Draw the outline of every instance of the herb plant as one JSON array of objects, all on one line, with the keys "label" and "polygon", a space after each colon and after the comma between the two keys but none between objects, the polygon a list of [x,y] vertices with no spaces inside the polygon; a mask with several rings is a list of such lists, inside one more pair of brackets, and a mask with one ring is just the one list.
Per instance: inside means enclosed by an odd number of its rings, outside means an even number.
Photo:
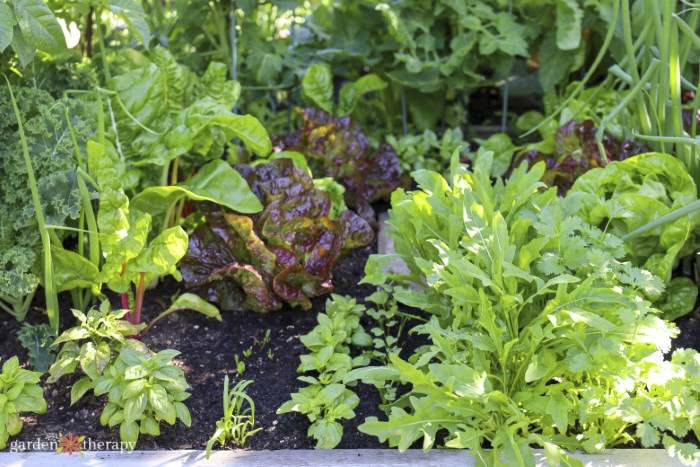
[{"label": "herb plant", "polygon": [[104,301],[98,309],[92,308],[85,314],[79,310],[71,310],[78,321],[78,325],[63,332],[54,342],[54,346],[62,345],[55,362],[50,366],[48,382],[52,383],[58,381],[62,376],[73,373],[79,366],[85,376],[74,383],[71,393],[71,404],[75,403],[89,390],[93,388],[96,380],[116,358],[124,345],[146,349],[143,345],[127,337],[138,334],[144,325],[137,326],[123,319],[128,310],[112,311],[108,301]]},{"label": "herb plant", "polygon": [[359,397],[342,383],[343,376],[355,367],[365,365],[370,361],[363,355],[354,358],[350,356],[350,345],[366,346],[371,344],[371,336],[364,331],[359,321],[365,310],[364,306],[357,304],[355,300],[333,294],[326,304],[326,313],[318,313],[318,325],[308,334],[301,337],[301,341],[312,353],[302,356],[298,372],[316,371],[319,376],[300,376],[299,380],[309,384],[291,395],[291,399],[278,408],[277,413],[299,412],[305,414],[312,423],[308,430],[308,435],[316,440],[316,448],[325,449],[332,449],[342,440],[343,427],[337,420],[345,418],[352,418],[356,415],[353,410],[359,403]]},{"label": "herb plant", "polygon": [[26,412],[31,412],[39,414],[45,413],[47,407],[42,388],[38,385],[40,374],[19,368],[19,359],[15,356],[4,362],[0,374],[0,449],[6,448],[9,437],[17,435],[21,430],[23,423],[19,413]]},{"label": "herb plant", "polygon": [[420,134],[411,134],[397,138],[392,135],[387,135],[386,140],[398,155],[402,174],[409,174],[415,170],[424,169],[442,172],[448,168],[451,157],[455,150],[459,150],[462,156],[466,156],[469,145],[463,139],[463,134],[460,128],[449,128],[439,138],[432,130],[426,130]]},{"label": "herb plant", "polygon": [[[224,380],[223,405],[223,410],[224,416],[216,424],[217,429],[208,442],[206,448],[206,458],[209,459],[214,445],[217,441],[223,448],[228,438],[236,445],[240,447],[244,447],[246,439],[261,430],[261,427],[255,428],[255,405],[253,399],[246,392],[246,388],[254,382],[250,380],[240,380],[229,392],[229,379],[227,374]],[[247,402],[248,407],[243,408]]]},{"label": "herb plant", "polygon": [[185,380],[183,370],[169,362],[180,352],[170,349],[156,353],[144,352],[124,347],[115,362],[105,369],[104,373],[95,380],[94,391],[96,397],[108,393],[108,402],[100,417],[101,424],[113,427],[120,424],[120,439],[124,442],[136,444],[140,433],[156,436],[160,436],[160,422],[164,421],[173,426],[179,418],[187,427],[191,426],[191,418],[189,410],[183,402],[191,395],[186,391],[189,387]]}]

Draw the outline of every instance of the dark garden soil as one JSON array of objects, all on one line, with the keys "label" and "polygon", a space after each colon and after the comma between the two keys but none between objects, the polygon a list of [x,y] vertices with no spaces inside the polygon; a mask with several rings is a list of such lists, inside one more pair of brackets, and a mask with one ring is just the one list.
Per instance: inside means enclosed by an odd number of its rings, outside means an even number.
[{"label": "dark garden soil", "polygon": [[[288,309],[267,314],[239,311],[222,313],[223,321],[219,322],[194,312],[178,312],[155,324],[143,341],[152,351],[173,348],[182,352],[174,361],[184,370],[192,395],[186,402],[192,415],[192,427],[188,428],[178,421],[174,427],[161,422],[161,437],[140,435],[138,449],[204,449],[209,438],[215,430],[215,422],[222,417],[222,399],[224,375],[229,375],[231,386],[241,379],[249,379],[255,382],[246,389],[256,405],[255,424],[263,429],[246,441],[245,449],[312,449],[315,443],[307,435],[309,421],[305,415],[295,413],[276,415],[276,410],[303,384],[297,380],[300,354],[308,353],[299,338],[315,327],[317,313],[325,311],[326,296],[313,300],[312,310]],[[119,441],[118,429],[100,426],[99,417],[106,400],[88,394],[74,406],[70,406],[70,388],[79,376],[70,375],[53,384],[43,384],[48,406],[46,414],[23,416],[25,424],[20,434],[11,439],[26,442],[48,439],[60,432],[89,437],[96,441]],[[333,271],[334,293],[353,296],[361,301],[375,290],[373,286],[359,285],[368,256],[378,250],[376,237],[372,244],[355,250],[335,264]],[[344,435],[339,448],[381,448],[376,438],[361,434],[356,428],[369,416],[381,416],[379,395],[375,387],[359,384],[354,390],[361,400],[354,419],[343,421]],[[15,337],[19,324],[7,314],[0,312],[0,357],[4,360],[14,355],[19,356],[21,362],[27,362],[27,353]],[[181,285],[170,279],[146,294],[143,313],[145,323],[165,309]],[[73,316],[69,313],[70,301],[62,301],[62,330],[73,325]],[[31,310],[27,320],[31,323],[46,322],[38,307]],[[245,362],[246,368],[242,376],[236,374],[234,354]],[[263,347],[263,340],[268,329],[270,333],[269,343]],[[250,348],[252,352],[249,357],[243,357],[243,351]]]}]

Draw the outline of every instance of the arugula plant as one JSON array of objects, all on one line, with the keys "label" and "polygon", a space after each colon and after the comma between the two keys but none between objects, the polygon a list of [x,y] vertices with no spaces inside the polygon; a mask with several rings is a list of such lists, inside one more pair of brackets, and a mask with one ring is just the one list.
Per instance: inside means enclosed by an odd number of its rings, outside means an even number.
[{"label": "arugula plant", "polygon": [[310,333],[301,337],[301,341],[312,353],[302,356],[298,372],[317,372],[318,376],[299,376],[299,380],[309,384],[291,395],[291,400],[287,401],[277,410],[278,414],[293,412],[305,413],[312,423],[308,430],[308,435],[316,440],[316,449],[332,449],[342,440],[343,427],[337,420],[355,417],[353,409],[359,404],[359,397],[342,382],[343,376],[355,367],[366,365],[370,361],[364,354],[353,358],[349,355],[350,345],[367,346],[373,342],[371,336],[365,332],[360,323],[360,318],[364,313],[365,307],[346,297],[332,294],[331,299],[326,302],[326,313],[319,313],[317,318],[319,323]]},{"label": "arugula plant", "polygon": [[[676,351],[668,363],[663,358],[678,330],[660,317],[647,298],[663,291],[663,280],[622,260],[626,251],[620,237],[591,225],[578,215],[582,202],[576,197],[557,198],[556,189],[542,190],[543,163],[535,165],[529,172],[521,165],[507,181],[489,179],[492,157],[479,157],[472,173],[453,161],[450,182],[434,172],[418,171],[415,175],[420,189],[408,194],[398,189],[393,196],[389,222],[396,254],[370,257],[364,282],[375,284],[395,283],[394,296],[401,303],[424,309],[433,316],[413,330],[428,336],[432,344],[419,349],[407,360],[390,354],[391,365],[356,370],[344,380],[348,382],[364,378],[409,383],[411,390],[388,408],[388,421],[369,417],[359,429],[404,450],[423,437],[423,449],[432,448],[438,431],[445,432],[445,446],[471,449],[478,465],[495,465],[502,458],[513,465],[536,465],[531,446],[544,447],[548,464],[583,465],[565,452],[577,449],[593,452],[638,440],[648,448],[660,442],[686,464],[698,461],[697,448],[681,440],[697,421],[694,412],[700,393],[686,382],[697,378],[698,353],[687,350]],[[385,266],[399,258],[409,267],[409,274],[394,274]],[[666,403],[671,400],[683,400],[677,405]],[[492,450],[482,449],[487,441]]]},{"label": "arugula plant", "polygon": [[47,324],[30,325],[29,323],[24,323],[17,333],[17,337],[23,347],[28,350],[29,357],[28,362],[34,370],[42,374],[46,372],[53,363],[55,358],[54,351],[52,346],[57,336],[54,330]]},{"label": "arugula plant", "polygon": [[42,414],[46,412],[47,405],[43,395],[42,389],[38,384],[41,373],[33,372],[19,368],[19,359],[15,356],[4,362],[0,374],[0,449],[6,448],[9,437],[17,435],[21,430],[23,423],[19,413],[28,412]]},{"label": "arugula plant", "polygon": [[124,442],[131,443],[132,449],[137,443],[139,434],[160,435],[160,422],[164,421],[173,426],[178,419],[189,428],[191,424],[191,415],[183,401],[190,397],[190,393],[185,391],[189,388],[181,368],[169,362],[181,352],[169,349],[155,353],[139,351],[124,347],[114,362],[94,381],[94,392],[96,396],[108,394],[108,402],[100,417],[101,424],[111,427],[120,425],[120,439]]},{"label": "arugula plant", "polygon": [[[240,447],[244,447],[246,439],[253,435],[262,429],[261,427],[255,428],[255,405],[253,400],[246,392],[246,388],[254,382],[250,380],[240,380],[229,392],[229,379],[227,374],[224,380],[223,405],[223,410],[224,416],[216,424],[216,430],[208,442],[206,448],[206,455],[207,461],[210,457],[212,448],[217,441],[223,448],[228,438],[235,444]],[[248,407],[243,408],[247,402]]]},{"label": "arugula plant", "polygon": [[373,237],[372,228],[353,211],[345,210],[334,220],[328,219],[333,205],[330,196],[325,192],[314,187],[314,182],[306,172],[295,167],[292,160],[285,158],[254,166],[237,165],[236,169],[265,208],[261,214],[251,214],[203,203],[197,205],[207,221],[198,224],[189,237],[189,247],[179,266],[187,287],[224,309],[244,308],[262,312],[281,309],[283,302],[306,309],[311,307],[311,298],[331,292],[332,265],[340,255],[349,250],[369,243]]}]

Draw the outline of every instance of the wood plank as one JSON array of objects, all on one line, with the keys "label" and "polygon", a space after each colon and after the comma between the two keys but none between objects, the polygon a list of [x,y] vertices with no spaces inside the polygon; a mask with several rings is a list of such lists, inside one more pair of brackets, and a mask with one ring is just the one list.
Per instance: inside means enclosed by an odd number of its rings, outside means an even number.
[{"label": "wood plank", "polygon": [[[411,466],[426,467],[474,467],[474,462],[466,450],[435,449],[427,453],[417,448],[400,454],[397,450],[381,449],[353,449],[324,451],[300,450],[257,451],[232,450],[214,451],[208,462],[203,451],[172,451],[92,452],[84,453],[84,457],[46,452],[0,453],[0,467],[57,467],[65,465],[112,465],[122,467],[157,467],[191,465],[227,465],[244,467],[287,467],[324,466],[357,467]],[[681,463],[669,457],[665,450],[651,449],[609,450],[602,454],[578,454],[574,456],[583,461],[586,466],[671,467],[681,467]],[[544,465],[544,454],[542,450],[535,450],[538,465]]]}]

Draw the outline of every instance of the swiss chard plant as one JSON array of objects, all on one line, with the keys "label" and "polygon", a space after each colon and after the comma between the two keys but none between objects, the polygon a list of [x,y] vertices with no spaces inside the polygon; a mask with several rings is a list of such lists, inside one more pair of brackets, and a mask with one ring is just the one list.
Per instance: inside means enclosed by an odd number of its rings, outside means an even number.
[{"label": "swiss chard plant", "polygon": [[155,47],[149,58],[132,50],[122,50],[122,73],[112,78],[110,100],[114,101],[115,110],[111,114],[116,131],[110,131],[107,136],[122,160],[126,160],[130,166],[124,185],[126,192],[152,186],[175,184],[180,179],[186,180],[195,168],[202,164],[221,157],[228,142],[237,137],[249,150],[263,158],[272,150],[267,132],[253,116],[235,115],[231,111],[240,93],[239,83],[227,79],[227,69],[224,64],[212,62],[201,78],[177,62],[167,49]]},{"label": "swiss chard plant", "polygon": [[371,147],[370,141],[358,124],[349,117],[333,117],[324,111],[317,109],[302,109],[303,122],[298,132],[280,143],[282,148],[303,153],[315,177],[331,177],[344,186],[346,203],[366,219],[371,219],[374,214],[370,204],[389,195],[399,184],[400,169],[397,155],[389,144],[383,143],[375,150]]},{"label": "swiss chard plant", "polygon": [[[568,454],[578,448],[590,453],[636,441],[649,448],[661,444],[688,465],[698,461],[698,450],[683,439],[697,422],[695,410],[700,399],[697,385],[699,354],[690,350],[677,350],[669,361],[663,360],[678,329],[661,318],[648,299],[663,291],[663,280],[625,260],[625,247],[621,237],[589,223],[580,215],[581,201],[578,196],[558,197],[555,189],[543,190],[544,163],[536,164],[529,172],[521,165],[508,180],[490,180],[492,157],[480,157],[471,173],[453,162],[449,181],[434,172],[418,171],[415,175],[420,189],[409,194],[397,189],[393,196],[389,222],[396,254],[370,257],[364,281],[374,284],[394,283],[394,295],[399,302],[426,310],[431,318],[413,330],[429,337],[431,344],[416,350],[407,360],[390,354],[390,365],[353,371],[344,381],[360,379],[398,381],[409,385],[410,391],[388,407],[386,420],[369,417],[359,429],[404,450],[422,437],[424,449],[429,449],[439,440],[451,448],[470,448],[478,465],[493,465],[503,460],[513,465],[536,465],[532,446],[544,448],[548,464],[583,465]],[[388,265],[399,258],[406,263],[409,273],[393,273]]]},{"label": "swiss chard plant", "polygon": [[20,414],[24,412],[31,412],[39,414],[45,413],[47,406],[42,389],[38,384],[41,374],[19,368],[19,359],[15,356],[4,362],[0,374],[0,449],[5,449],[10,436],[15,436],[21,431],[23,424]]},{"label": "swiss chard plant", "polygon": [[334,262],[343,252],[369,243],[374,235],[367,222],[351,211],[342,211],[334,221],[329,218],[332,204],[329,194],[314,187],[313,181],[307,173],[295,167],[290,159],[278,159],[254,167],[243,165],[235,166],[265,208],[260,214],[246,214],[211,204],[203,203],[197,204],[205,219],[190,235],[187,252],[179,265],[187,286],[208,300],[218,303],[222,309],[245,308],[263,312],[280,309],[284,302],[307,309],[311,307],[311,298],[328,293],[332,290],[331,271]]}]

